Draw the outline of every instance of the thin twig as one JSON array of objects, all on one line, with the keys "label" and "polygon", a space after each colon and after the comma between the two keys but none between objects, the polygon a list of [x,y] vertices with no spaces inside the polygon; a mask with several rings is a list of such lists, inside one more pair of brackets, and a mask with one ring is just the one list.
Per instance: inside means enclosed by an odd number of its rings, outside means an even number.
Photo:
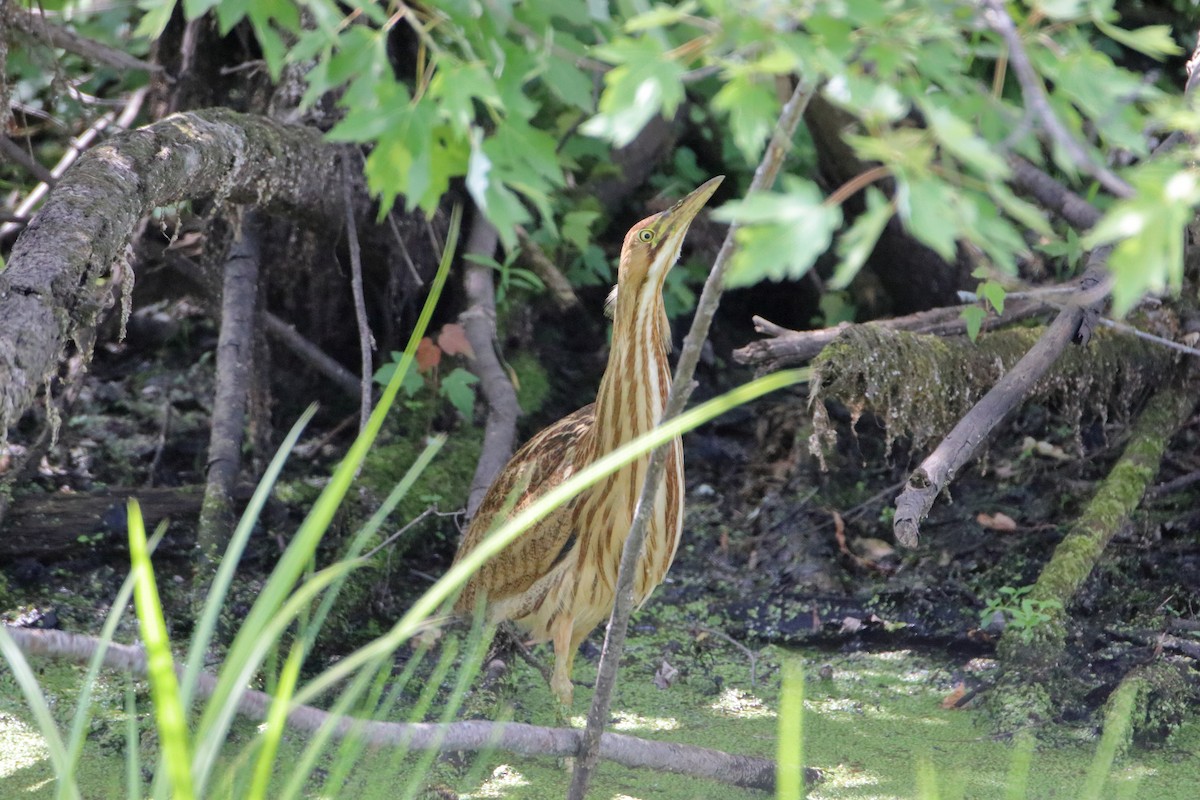
[{"label": "thin twig", "polygon": [[695,630],[720,638],[740,651],[747,657],[750,668],[750,689],[756,688],[757,678],[757,663],[760,655],[722,630],[700,625],[694,626]]},{"label": "thin twig", "polygon": [[1049,136],[1072,160],[1082,171],[1096,179],[1108,190],[1119,197],[1131,197],[1135,192],[1126,182],[1102,165],[1095,162],[1086,150],[1065,127],[1054,113],[1039,77],[1029,59],[1015,24],[1000,0],[979,0],[978,6],[987,25],[1003,38],[1008,47],[1008,57],[1021,88],[1027,107],[1034,112]]},{"label": "thin twig", "polygon": [[371,381],[373,370],[373,360],[372,355],[375,345],[367,317],[362,272],[361,253],[354,211],[353,187],[349,165],[349,159],[343,162],[344,170],[343,186],[345,207],[347,240],[348,240],[351,275],[351,283],[356,321],[359,337],[361,365],[360,384],[360,431],[364,430],[370,417],[372,400]]},{"label": "thin twig", "polygon": [[42,39],[54,48],[59,48],[78,55],[91,62],[104,64],[122,70],[138,70],[153,73],[161,72],[164,67],[135,58],[127,53],[81,35],[49,21],[41,12],[15,7],[4,11],[3,20],[24,33]]},{"label": "thin twig", "polygon": [[393,215],[388,213],[387,219],[391,231],[396,241],[416,288],[422,288],[424,283],[408,251],[406,244]]},{"label": "thin twig", "polygon": [[0,154],[17,164],[39,181],[52,185],[56,182],[55,176],[47,169],[26,152],[22,147],[6,136],[0,135]]},{"label": "thin twig", "polygon": [[[1141,330],[1131,325],[1104,317],[1099,317],[1097,322],[1116,331],[1134,336],[1174,350],[1195,356],[1200,356],[1200,350]],[[1046,305],[1061,308],[1065,307],[1048,298],[1047,295],[1062,293],[1070,293],[1078,290],[1068,287],[1047,287],[1046,289],[1026,292],[1014,292],[1006,294],[1006,299],[1018,299],[1036,297],[1041,297]],[[964,291],[959,291],[960,298],[968,302],[976,302],[980,299],[975,293]]]},{"label": "thin twig", "polygon": [[[652,453],[628,538],[623,546],[614,607],[607,629],[592,703],[568,795],[568,800],[584,800],[592,773],[598,761],[603,728],[608,720],[615,681],[633,603],[634,578],[644,542],[646,527],[654,504],[652,499],[663,476],[668,448],[663,446]],[[703,344],[719,304],[738,226],[735,222],[730,228],[703,289],[692,326],[684,342],[668,401],[661,422],[677,416],[685,406],[693,387],[693,377]],[[749,192],[769,190],[773,185],[803,113],[815,91],[816,85],[800,80],[784,106],[770,142],[753,178]]]},{"label": "thin twig", "polygon": [[422,521],[437,511],[437,505],[431,505],[410,521],[375,547],[361,556],[362,560],[368,560],[376,554],[391,544]]},{"label": "thin twig", "polygon": [[144,485],[148,488],[154,488],[156,480],[156,474],[162,460],[168,438],[172,416],[172,405],[169,397],[162,402],[162,419],[155,445],[154,455],[148,467],[146,481]]}]

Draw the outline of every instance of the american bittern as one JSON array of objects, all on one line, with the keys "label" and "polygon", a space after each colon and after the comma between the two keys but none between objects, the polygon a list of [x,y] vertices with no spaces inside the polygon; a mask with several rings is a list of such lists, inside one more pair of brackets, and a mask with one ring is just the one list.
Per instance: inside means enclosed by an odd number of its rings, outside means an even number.
[{"label": "american bittern", "polygon": [[[617,286],[609,301],[614,322],[611,349],[596,401],[539,432],[514,455],[490,487],[460,545],[456,561],[474,549],[504,516],[517,512],[588,464],[655,427],[664,412],[671,380],[668,358],[670,334],[662,296],[663,279],[679,257],[681,244],[692,221],[724,178],[719,176],[702,185],[670,209],[640,221],[626,235],[620,257]],[[556,660],[550,687],[565,706],[571,703],[573,689],[570,677],[575,653],[581,642],[612,610],[621,551],[628,534],[650,458],[641,457],[580,494],[529,529],[488,562],[467,582],[455,609],[468,613],[483,593],[491,621],[512,620],[531,633],[535,641],[552,641]],[[664,578],[677,549],[683,513],[683,468],[681,443],[677,437],[669,446],[664,478],[657,490],[635,581],[635,600],[640,604]]]}]

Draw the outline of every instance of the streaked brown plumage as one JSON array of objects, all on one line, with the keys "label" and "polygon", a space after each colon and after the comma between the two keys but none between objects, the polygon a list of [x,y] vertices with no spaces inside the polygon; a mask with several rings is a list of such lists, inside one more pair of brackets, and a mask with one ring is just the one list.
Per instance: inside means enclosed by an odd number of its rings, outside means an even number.
[{"label": "streaked brown plumage", "polygon": [[[668,210],[638,222],[625,237],[618,270],[618,285],[610,302],[614,322],[611,351],[596,401],[539,432],[514,455],[488,490],[459,547],[456,561],[474,549],[491,530],[576,472],[621,445],[652,429],[663,415],[672,378],[667,357],[671,338],[661,293],[665,276],[675,262],[690,223],[724,178],[711,179]],[[628,465],[552,512],[488,562],[467,582],[455,608],[469,613],[482,593],[492,621],[512,620],[530,632],[535,641],[553,641],[555,660],[552,689],[566,706],[572,699],[571,668],[578,645],[612,610],[621,551],[629,530],[649,460],[646,456]],[[683,513],[683,470],[681,442],[671,442],[664,478],[657,491],[635,583],[635,599],[640,604],[662,580],[676,553]]]}]

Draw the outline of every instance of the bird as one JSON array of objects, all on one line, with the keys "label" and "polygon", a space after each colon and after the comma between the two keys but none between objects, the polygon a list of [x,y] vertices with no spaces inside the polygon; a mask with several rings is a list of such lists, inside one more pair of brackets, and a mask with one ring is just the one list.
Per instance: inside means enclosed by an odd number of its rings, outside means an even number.
[{"label": "bird", "polygon": [[[473,551],[490,532],[584,467],[655,427],[664,413],[671,382],[669,324],[662,296],[664,279],[677,260],[690,225],[724,179],[720,175],[704,183],[667,210],[639,221],[625,235],[618,265],[618,280],[605,306],[613,322],[610,352],[595,401],[539,431],[514,454],[492,483],[460,542],[454,564]],[[629,533],[649,461],[648,454],[629,463],[560,506],[496,554],[468,579],[455,603],[455,612],[468,615],[482,601],[489,623],[512,621],[536,642],[552,641],[555,662],[549,686],[563,707],[570,708],[573,699],[572,666],[579,645],[612,611],[621,552]],[[683,518],[684,473],[681,440],[677,437],[667,444],[666,470],[656,491],[635,579],[635,602],[640,606],[665,577],[678,548]]]}]

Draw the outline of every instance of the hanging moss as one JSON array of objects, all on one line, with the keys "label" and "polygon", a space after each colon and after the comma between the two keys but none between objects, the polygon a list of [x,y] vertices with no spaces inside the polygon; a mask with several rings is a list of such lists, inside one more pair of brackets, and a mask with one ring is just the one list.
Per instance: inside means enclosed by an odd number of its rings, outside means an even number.
[{"label": "hanging moss", "polygon": [[[891,330],[869,324],[849,327],[813,361],[814,374],[810,396],[815,431],[812,442],[815,455],[832,444],[836,437],[822,403],[837,399],[850,409],[853,423],[870,410],[885,424],[887,453],[897,439],[906,438],[918,450],[939,439],[1033,346],[1043,332],[1043,328],[1009,329],[981,335],[976,342]],[[1143,340],[1100,328],[1087,347],[1070,347],[1036,384],[1028,399],[1056,407],[1077,432],[1083,416],[1095,416],[1102,420],[1127,417],[1175,361],[1170,351]]]}]

